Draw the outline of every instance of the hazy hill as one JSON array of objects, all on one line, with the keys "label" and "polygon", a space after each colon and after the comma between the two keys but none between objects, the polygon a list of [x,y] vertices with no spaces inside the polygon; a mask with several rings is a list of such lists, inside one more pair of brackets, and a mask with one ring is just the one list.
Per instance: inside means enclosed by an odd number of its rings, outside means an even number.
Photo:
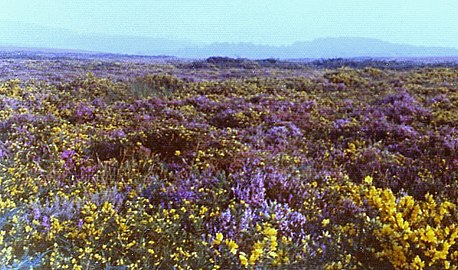
[{"label": "hazy hill", "polygon": [[241,43],[237,44],[231,43],[215,43],[204,47],[183,49],[178,52],[178,56],[187,56],[208,57],[214,55],[221,55],[235,57],[258,58],[267,58],[271,57],[278,58],[331,58],[340,57],[344,58],[359,57],[435,57],[458,56],[458,49],[441,47],[424,47],[401,44],[396,44],[368,38],[344,37],[338,38],[323,38],[308,42],[297,42],[288,46],[276,47],[261,45],[256,45],[249,43]]},{"label": "hazy hill", "polygon": [[0,21],[0,46],[46,48],[65,49],[111,53],[130,54],[159,55],[173,55],[177,50],[191,46],[198,45],[185,40],[173,40],[149,37],[127,36],[119,36],[100,34],[83,34],[59,28],[52,28],[34,24],[3,22]]},{"label": "hazy hill", "polygon": [[278,47],[248,43],[215,43],[208,45],[204,45],[184,40],[175,40],[159,38],[131,36],[119,36],[100,34],[83,34],[59,28],[53,28],[32,24],[4,22],[0,22],[0,47],[30,47],[62,49],[111,53],[150,55],[171,55],[188,58],[204,58],[217,55],[222,56],[252,58],[330,58],[341,57],[345,58],[354,57],[439,57],[458,56],[458,49],[441,47],[424,47],[391,43],[375,39],[351,37],[329,38],[322,38],[307,42],[297,42],[291,45]]},{"label": "hazy hill", "polygon": [[326,58],[335,57],[409,57],[452,56],[458,56],[458,49],[441,47],[425,47],[391,43],[375,39],[351,37],[341,37],[339,38],[325,38],[317,39],[311,42],[298,42],[289,47],[288,48],[287,54],[296,56],[300,56],[303,52],[310,57]]}]

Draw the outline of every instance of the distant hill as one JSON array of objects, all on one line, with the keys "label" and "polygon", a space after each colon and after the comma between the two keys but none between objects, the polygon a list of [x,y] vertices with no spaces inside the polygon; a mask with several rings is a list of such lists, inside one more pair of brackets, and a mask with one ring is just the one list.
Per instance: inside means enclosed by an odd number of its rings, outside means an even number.
[{"label": "distant hill", "polygon": [[191,46],[195,46],[199,45],[190,41],[165,39],[161,38],[132,36],[97,34],[83,34],[59,28],[55,28],[32,24],[24,23],[0,22],[0,47],[7,47],[49,48],[55,49],[72,50],[125,54],[156,55],[173,55],[177,50]]},{"label": "distant hill", "polygon": [[177,56],[187,56],[208,57],[214,55],[219,55],[235,57],[256,58],[334,58],[339,57],[343,58],[366,57],[382,57],[386,58],[407,57],[443,57],[458,56],[458,49],[441,47],[425,47],[391,43],[375,39],[350,37],[342,37],[338,38],[322,38],[309,42],[297,42],[288,46],[277,47],[261,45],[256,45],[249,43],[216,43],[200,48],[189,48],[178,51]]},{"label": "distant hill", "polygon": [[442,47],[427,47],[402,44],[397,44],[369,38],[345,37],[338,38],[325,38],[317,39],[311,42],[298,42],[289,47],[288,54],[298,56],[304,53],[313,58],[323,58],[342,57],[346,58],[351,57],[429,57],[433,56],[437,57],[454,56],[458,56],[458,49]]},{"label": "distant hill", "polygon": [[341,57],[343,58],[364,57],[443,57],[458,56],[458,49],[442,47],[425,47],[390,43],[376,39],[352,37],[322,38],[307,42],[297,42],[288,46],[277,46],[258,45],[250,43],[215,43],[207,45],[184,40],[177,40],[148,37],[107,35],[103,34],[83,34],[59,28],[52,28],[34,24],[4,22],[0,22],[0,48],[21,47],[46,48],[79,51],[87,51],[109,53],[145,55],[169,55],[187,58],[204,58],[212,56],[223,56],[247,58],[331,58]]}]

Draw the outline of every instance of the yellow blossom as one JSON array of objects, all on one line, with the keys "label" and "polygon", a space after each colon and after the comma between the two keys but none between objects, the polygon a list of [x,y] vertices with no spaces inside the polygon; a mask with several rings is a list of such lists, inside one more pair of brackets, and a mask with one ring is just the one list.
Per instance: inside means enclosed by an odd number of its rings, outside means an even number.
[{"label": "yellow blossom", "polygon": [[414,268],[415,269],[423,269],[425,266],[425,264],[418,255],[414,258],[414,259],[412,263],[412,265]]},{"label": "yellow blossom", "polygon": [[214,245],[219,245],[223,239],[223,234],[221,233],[217,233],[215,238],[213,242]]},{"label": "yellow blossom", "polygon": [[364,183],[369,184],[367,185],[372,185],[373,181],[373,178],[370,176],[366,176],[364,179]]},{"label": "yellow blossom", "polygon": [[240,264],[245,267],[248,265],[248,260],[245,254],[241,252],[239,255]]},{"label": "yellow blossom", "polygon": [[323,219],[322,222],[321,221],[323,227],[327,226],[330,222],[330,220],[328,219]]},{"label": "yellow blossom", "polygon": [[263,230],[264,235],[269,236],[276,236],[277,234],[277,230],[274,228],[268,227]]},{"label": "yellow blossom", "polygon": [[226,240],[226,244],[229,248],[231,253],[234,254],[236,254],[238,248],[238,244],[232,240]]}]

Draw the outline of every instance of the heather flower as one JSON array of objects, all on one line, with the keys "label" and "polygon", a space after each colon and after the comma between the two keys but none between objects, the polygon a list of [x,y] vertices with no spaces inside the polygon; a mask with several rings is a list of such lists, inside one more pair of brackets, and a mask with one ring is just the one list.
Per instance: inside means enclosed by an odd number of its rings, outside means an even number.
[{"label": "heather flower", "polygon": [[0,150],[0,158],[2,158],[2,159],[7,157],[7,152],[5,150],[1,149]]},{"label": "heather flower", "polygon": [[42,218],[42,222],[41,225],[48,229],[49,229],[51,225],[50,220],[48,216],[44,215]]}]

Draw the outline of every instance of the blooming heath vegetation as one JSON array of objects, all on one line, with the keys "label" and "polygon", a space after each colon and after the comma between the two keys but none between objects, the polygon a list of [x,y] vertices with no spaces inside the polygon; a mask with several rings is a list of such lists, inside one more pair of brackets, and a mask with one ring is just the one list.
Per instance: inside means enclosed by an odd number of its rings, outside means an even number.
[{"label": "blooming heath vegetation", "polygon": [[[218,65],[218,61],[186,63],[174,62],[147,65],[149,74],[136,74],[135,64],[128,62],[97,66],[100,73],[57,79],[39,76],[19,79],[3,79],[0,85],[0,266],[7,269],[188,269],[458,269],[458,68],[424,67],[398,69],[361,67],[327,69],[272,61]],[[74,60],[51,73],[71,72],[78,61]],[[119,74],[122,69],[135,73]]]}]

